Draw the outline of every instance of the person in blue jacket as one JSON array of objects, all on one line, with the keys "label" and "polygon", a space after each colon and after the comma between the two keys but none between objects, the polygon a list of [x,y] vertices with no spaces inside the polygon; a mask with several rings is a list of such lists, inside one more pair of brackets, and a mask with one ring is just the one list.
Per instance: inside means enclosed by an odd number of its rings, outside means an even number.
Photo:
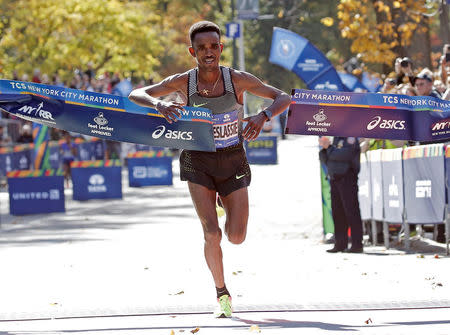
[{"label": "person in blue jacket", "polygon": [[[362,224],[358,196],[358,175],[360,168],[360,147],[358,139],[354,137],[334,137],[332,143],[328,137],[320,137],[319,144],[323,147],[319,154],[321,162],[327,166],[331,189],[331,199],[332,213],[335,229],[335,244],[333,248],[326,251],[333,253],[340,252],[363,253],[362,236]],[[348,227],[351,227],[351,247],[348,249]]]}]

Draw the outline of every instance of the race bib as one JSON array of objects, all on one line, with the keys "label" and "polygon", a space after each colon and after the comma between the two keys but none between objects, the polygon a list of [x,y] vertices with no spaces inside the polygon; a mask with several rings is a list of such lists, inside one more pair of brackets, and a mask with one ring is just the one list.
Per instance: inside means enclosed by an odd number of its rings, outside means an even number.
[{"label": "race bib", "polygon": [[212,119],[213,121],[213,131],[215,144],[216,148],[225,148],[239,143],[239,138],[238,115],[238,111],[231,111],[233,112],[218,114],[214,114]]}]

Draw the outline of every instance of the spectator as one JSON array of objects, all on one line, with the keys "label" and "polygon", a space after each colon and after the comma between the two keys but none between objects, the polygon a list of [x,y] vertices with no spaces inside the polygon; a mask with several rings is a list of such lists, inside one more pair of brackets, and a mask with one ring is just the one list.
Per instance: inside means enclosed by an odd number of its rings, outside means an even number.
[{"label": "spectator", "polygon": [[36,68],[37,69],[34,69],[33,77],[32,78],[32,82],[37,83],[41,83],[40,73],[40,69]]},{"label": "spectator", "polygon": [[[335,244],[333,248],[326,251],[332,253],[347,251],[353,253],[363,253],[362,236],[362,223],[359,206],[357,181],[360,168],[360,150],[359,141],[353,137],[334,137],[333,142],[327,137],[320,137],[319,142],[323,149],[319,152],[321,162],[327,166],[331,189],[331,195],[332,215],[335,227]],[[348,249],[348,237],[347,233],[349,225],[351,229],[351,248]]]},{"label": "spectator", "polygon": [[21,134],[17,140],[18,143],[33,143],[34,141],[32,134],[32,129],[30,125],[31,124],[24,124],[22,127],[22,129]]},{"label": "spectator", "polygon": [[433,84],[433,74],[428,68],[424,68],[415,78],[414,83],[417,93],[418,96],[429,96],[439,98],[441,98],[441,95],[434,89]]}]

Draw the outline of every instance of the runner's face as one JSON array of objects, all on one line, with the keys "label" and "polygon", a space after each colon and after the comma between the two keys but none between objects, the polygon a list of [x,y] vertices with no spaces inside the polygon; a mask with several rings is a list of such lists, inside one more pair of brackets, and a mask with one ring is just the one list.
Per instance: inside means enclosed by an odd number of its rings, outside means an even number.
[{"label": "runner's face", "polygon": [[189,49],[192,56],[196,58],[199,68],[211,69],[218,67],[223,46],[220,42],[219,35],[215,32],[202,32],[196,34],[193,41],[193,45]]}]

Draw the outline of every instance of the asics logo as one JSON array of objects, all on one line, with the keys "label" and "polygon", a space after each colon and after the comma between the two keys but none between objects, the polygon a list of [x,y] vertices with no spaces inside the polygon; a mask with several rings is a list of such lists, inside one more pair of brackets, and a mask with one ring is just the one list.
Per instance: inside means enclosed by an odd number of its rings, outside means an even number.
[{"label": "asics logo", "polygon": [[152,136],[153,139],[158,139],[164,135],[165,138],[170,139],[189,141],[193,140],[192,132],[190,131],[168,130],[166,132],[166,128],[164,125],[160,125],[153,131]]},{"label": "asics logo", "polygon": [[165,130],[165,126],[161,125],[156,128],[156,129],[152,134],[152,138],[156,139],[160,138],[163,134]]}]

